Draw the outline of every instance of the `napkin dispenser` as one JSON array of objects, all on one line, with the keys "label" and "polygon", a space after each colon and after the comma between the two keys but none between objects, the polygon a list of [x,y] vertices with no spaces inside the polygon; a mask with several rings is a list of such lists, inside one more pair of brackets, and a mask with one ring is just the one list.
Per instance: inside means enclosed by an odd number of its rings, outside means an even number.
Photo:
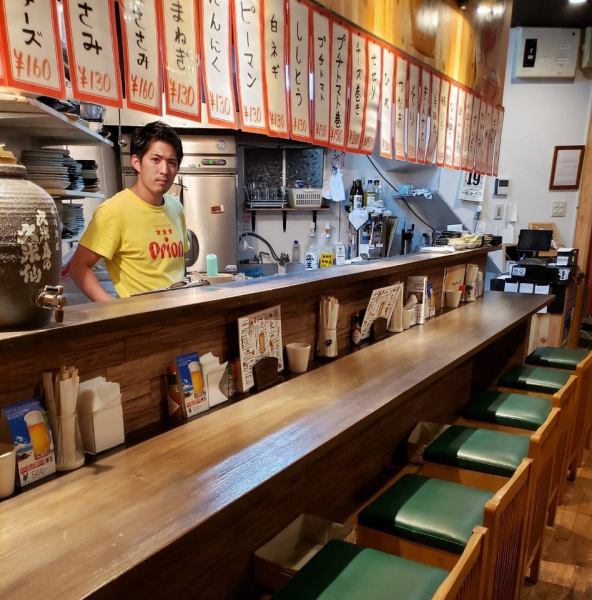
[{"label": "napkin dispenser", "polygon": [[109,382],[103,377],[99,377],[80,384],[78,403],[78,415],[84,450],[90,453],[97,453],[124,443],[124,426],[120,387],[118,383]]},{"label": "napkin dispenser", "polygon": [[220,363],[219,358],[209,352],[201,356],[200,362],[204,379],[204,383],[209,406],[210,408],[228,400],[228,396],[224,394],[221,388],[221,381],[227,370],[228,361]]}]

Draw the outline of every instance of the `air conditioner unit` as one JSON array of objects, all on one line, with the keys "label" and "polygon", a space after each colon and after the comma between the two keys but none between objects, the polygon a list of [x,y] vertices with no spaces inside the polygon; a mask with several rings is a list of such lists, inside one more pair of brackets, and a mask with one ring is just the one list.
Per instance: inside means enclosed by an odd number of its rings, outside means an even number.
[{"label": "air conditioner unit", "polygon": [[544,28],[517,28],[517,42],[515,52],[513,77],[521,79],[542,78],[575,78],[580,40],[580,29]]}]

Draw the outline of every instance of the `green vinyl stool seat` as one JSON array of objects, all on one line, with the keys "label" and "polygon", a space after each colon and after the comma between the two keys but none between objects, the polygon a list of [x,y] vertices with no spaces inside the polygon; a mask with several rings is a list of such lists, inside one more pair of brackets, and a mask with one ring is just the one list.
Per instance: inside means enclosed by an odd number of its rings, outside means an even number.
[{"label": "green vinyl stool seat", "polygon": [[522,394],[493,391],[486,391],[474,398],[464,409],[463,416],[468,419],[535,431],[546,421],[552,408],[552,404],[549,399]]},{"label": "green vinyl stool seat", "polygon": [[331,540],[291,579],[285,587],[272,597],[279,600],[391,600],[395,598],[404,598],[408,600],[427,600],[431,598],[448,575],[448,571],[375,550],[354,545],[343,541]]},{"label": "green vinyl stool seat", "polygon": [[574,371],[579,363],[585,359],[588,355],[589,351],[585,349],[572,349],[548,347],[539,347],[526,357],[525,364]]},{"label": "green vinyl stool seat", "polygon": [[560,370],[534,366],[529,366],[517,365],[512,367],[499,378],[498,382],[498,386],[548,394],[552,395],[559,391],[568,381],[571,376],[569,372],[564,372]]},{"label": "green vinyl stool seat", "polygon": [[430,478],[420,475],[406,474],[358,514],[358,525],[411,541],[457,554],[462,553],[472,533],[474,527],[483,523],[484,507],[493,494],[490,492],[443,480]]},{"label": "green vinyl stool seat", "polygon": [[425,448],[423,455],[424,460],[429,462],[442,464],[505,477],[511,477],[524,458],[528,457],[530,441],[528,436],[458,425],[452,425],[444,431]]}]

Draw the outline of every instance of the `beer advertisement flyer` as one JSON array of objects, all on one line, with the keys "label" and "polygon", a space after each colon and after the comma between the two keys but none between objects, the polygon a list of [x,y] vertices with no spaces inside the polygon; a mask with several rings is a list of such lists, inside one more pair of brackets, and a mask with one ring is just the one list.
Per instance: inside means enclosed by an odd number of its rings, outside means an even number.
[{"label": "beer advertisement flyer", "polygon": [[176,358],[177,371],[179,388],[181,389],[183,397],[183,410],[185,417],[189,418],[208,409],[209,407],[205,391],[204,381],[198,354],[194,352],[182,355]]},{"label": "beer advertisement flyer", "polygon": [[23,487],[54,473],[56,469],[53,438],[46,412],[43,408],[39,399],[33,399],[12,404],[2,409],[3,420],[8,427],[9,435],[16,448],[16,460],[18,475],[17,482]]}]

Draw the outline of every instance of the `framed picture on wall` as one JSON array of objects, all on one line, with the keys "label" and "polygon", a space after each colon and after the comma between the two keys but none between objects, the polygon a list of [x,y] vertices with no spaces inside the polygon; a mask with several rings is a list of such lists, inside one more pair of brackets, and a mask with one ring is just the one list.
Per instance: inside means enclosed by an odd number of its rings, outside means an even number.
[{"label": "framed picture on wall", "polygon": [[584,145],[576,145],[572,146],[555,146],[553,158],[549,188],[551,190],[576,190],[579,188],[583,162],[585,147]]}]

